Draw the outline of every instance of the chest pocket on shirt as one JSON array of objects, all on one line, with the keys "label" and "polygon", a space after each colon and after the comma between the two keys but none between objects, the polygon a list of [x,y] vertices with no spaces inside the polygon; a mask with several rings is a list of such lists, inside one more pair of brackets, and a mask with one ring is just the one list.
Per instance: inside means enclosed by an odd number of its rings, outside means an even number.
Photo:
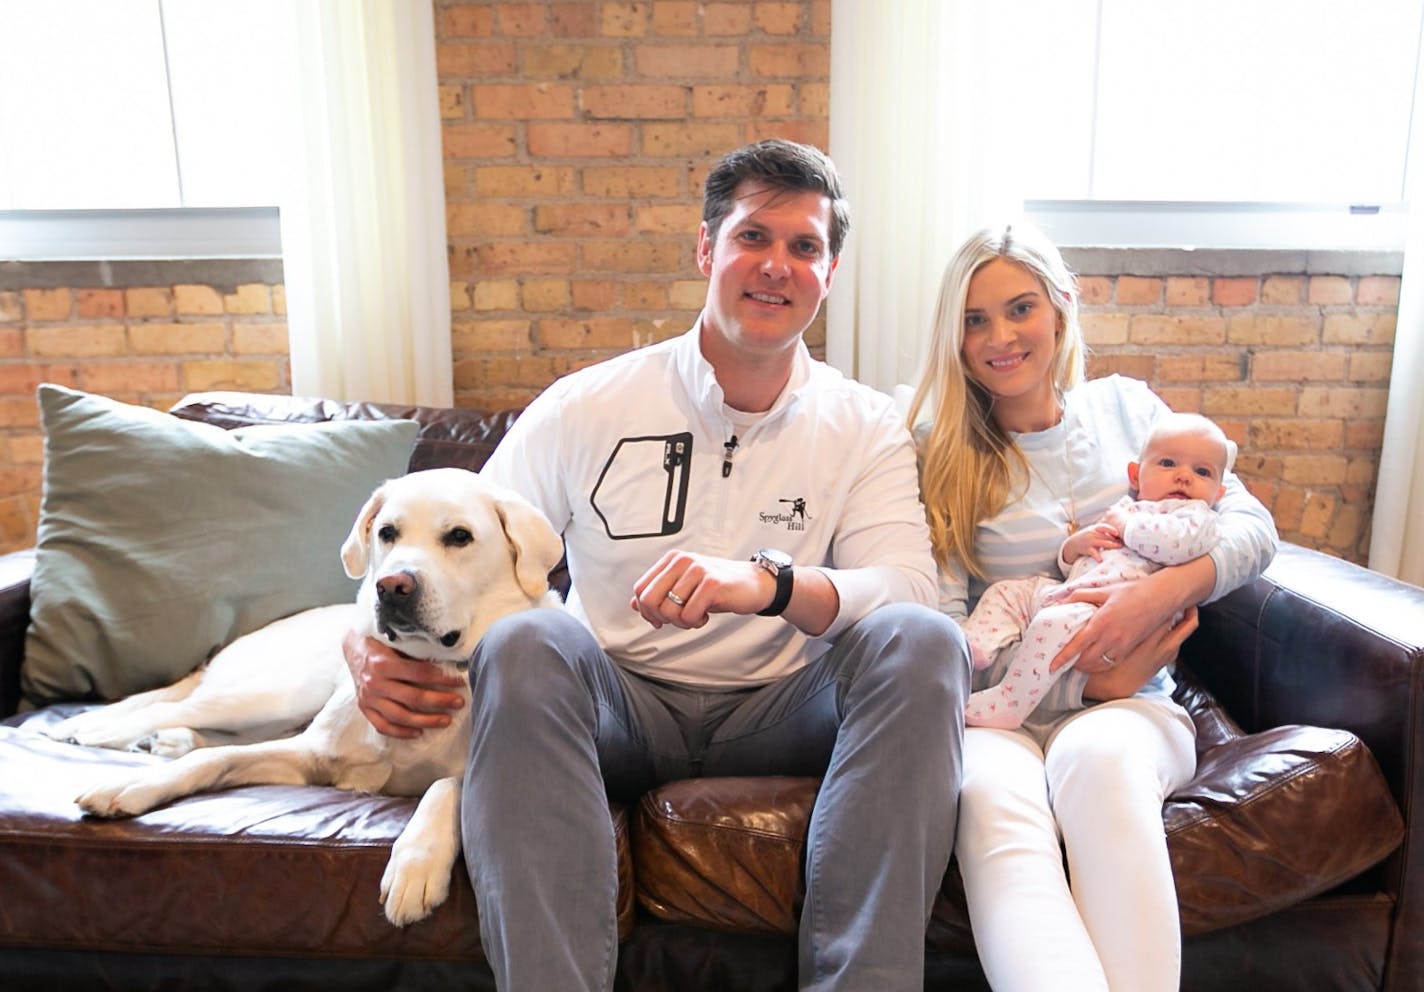
[{"label": "chest pocket on shirt", "polygon": [[625,438],[619,441],[605,464],[590,496],[590,503],[602,521],[609,537],[614,540],[659,537],[678,533],[684,525],[693,442],[693,434],[685,432],[671,435]]}]

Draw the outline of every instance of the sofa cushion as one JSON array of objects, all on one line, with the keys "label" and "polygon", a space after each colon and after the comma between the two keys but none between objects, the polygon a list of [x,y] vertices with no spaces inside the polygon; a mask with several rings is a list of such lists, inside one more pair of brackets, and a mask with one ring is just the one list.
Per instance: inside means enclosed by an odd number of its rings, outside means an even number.
[{"label": "sofa cushion", "polygon": [[[1388,855],[1403,838],[1403,821],[1376,762],[1361,742],[1347,731],[1310,727],[1283,727],[1245,736],[1211,698],[1184,678],[1177,694],[1197,725],[1202,748],[1196,777],[1166,802],[1164,819],[1186,935],[1204,933],[1260,917],[1324,891],[1368,869]],[[634,813],[633,838],[639,903],[658,919],[730,930],[793,934],[802,896],[804,839],[819,780],[809,778],[728,778],[676,781],[646,794]],[[958,872],[952,864],[933,911],[927,938],[932,951],[967,947],[968,919]]]},{"label": "sofa cushion", "polygon": [[[197,795],[130,820],[84,819],[72,800],[86,785],[125,767],[166,760],[148,755],[60,744],[37,731],[81,707],[56,706],[0,724],[0,859],[0,946],[132,952],[339,958],[481,959],[478,916],[463,860],[457,864],[449,899],[428,918],[403,929],[390,925],[378,905],[380,880],[393,843],[415,809],[417,800],[311,786],[250,786]],[[620,858],[619,926],[624,937],[631,930],[634,912],[626,820],[622,807],[609,804]]]},{"label": "sofa cushion", "polygon": [[407,421],[251,427],[235,433],[65,388],[43,384],[38,395],[45,438],[45,475],[22,685],[31,702],[85,697],[110,699],[174,681],[241,634],[301,609],[354,599],[356,584],[343,573],[339,548],[363,502],[381,481],[403,473],[418,427]]}]

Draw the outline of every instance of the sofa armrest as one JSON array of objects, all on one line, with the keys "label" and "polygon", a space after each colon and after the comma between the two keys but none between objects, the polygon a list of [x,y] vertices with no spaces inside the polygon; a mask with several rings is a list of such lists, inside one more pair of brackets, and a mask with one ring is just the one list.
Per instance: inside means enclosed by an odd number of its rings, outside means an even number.
[{"label": "sofa armrest", "polygon": [[25,633],[28,625],[30,605],[30,578],[34,568],[35,552],[30,549],[0,555],[0,719],[16,713],[19,702],[20,669],[24,654]]},{"label": "sofa armrest", "polygon": [[1384,866],[1385,884],[1397,903],[1387,974],[1392,977],[1424,972],[1424,815],[1416,815],[1424,801],[1424,590],[1320,553],[1285,544],[1263,577],[1201,610],[1201,627],[1183,648],[1181,662],[1249,734],[1292,723],[1338,728],[1354,732],[1372,751],[1405,818],[1405,841]]}]

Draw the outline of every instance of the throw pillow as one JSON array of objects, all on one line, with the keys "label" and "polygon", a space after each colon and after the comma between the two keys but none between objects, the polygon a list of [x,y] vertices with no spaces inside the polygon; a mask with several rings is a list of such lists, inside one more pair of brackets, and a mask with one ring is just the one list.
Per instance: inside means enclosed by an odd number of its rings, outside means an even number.
[{"label": "throw pillow", "polygon": [[403,474],[419,427],[414,421],[350,421],[224,429],[46,383],[37,390],[44,437],[45,470],[22,680],[22,692],[34,704],[77,698],[112,699],[177,680],[241,634],[308,607],[353,600],[357,585],[344,575],[339,548],[368,495],[385,479]]}]

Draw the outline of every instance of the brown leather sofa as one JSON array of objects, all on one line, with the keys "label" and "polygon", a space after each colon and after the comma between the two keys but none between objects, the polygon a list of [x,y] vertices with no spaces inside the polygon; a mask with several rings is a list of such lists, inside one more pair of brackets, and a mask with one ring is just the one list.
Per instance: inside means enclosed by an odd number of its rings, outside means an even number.
[{"label": "brown leather sofa", "polygon": [[[1182,652],[1179,693],[1198,726],[1199,772],[1163,809],[1185,933],[1183,988],[1191,990],[1424,989],[1424,746],[1424,591],[1310,551],[1287,546],[1264,578],[1203,610],[1201,627]],[[481,952],[473,896],[460,870],[449,901],[428,920],[400,931],[385,923],[375,897],[389,846],[413,809],[413,801],[309,787],[262,786],[198,796],[130,821],[85,821],[71,803],[81,784],[105,767],[162,759],[59,744],[33,731],[83,703],[17,713],[33,553],[0,556],[0,815],[0,985],[8,989],[491,989]],[[817,780],[768,778],[677,781],[644,796],[636,809],[611,809],[624,845],[620,990],[780,990],[795,988],[793,933],[799,898],[801,847]],[[230,393],[189,396],[173,412],[230,428],[250,423],[403,416],[423,423],[410,469],[449,465],[479,468],[516,414],[377,406]],[[974,952],[956,869],[952,865],[927,931],[926,988],[986,989]]]}]

